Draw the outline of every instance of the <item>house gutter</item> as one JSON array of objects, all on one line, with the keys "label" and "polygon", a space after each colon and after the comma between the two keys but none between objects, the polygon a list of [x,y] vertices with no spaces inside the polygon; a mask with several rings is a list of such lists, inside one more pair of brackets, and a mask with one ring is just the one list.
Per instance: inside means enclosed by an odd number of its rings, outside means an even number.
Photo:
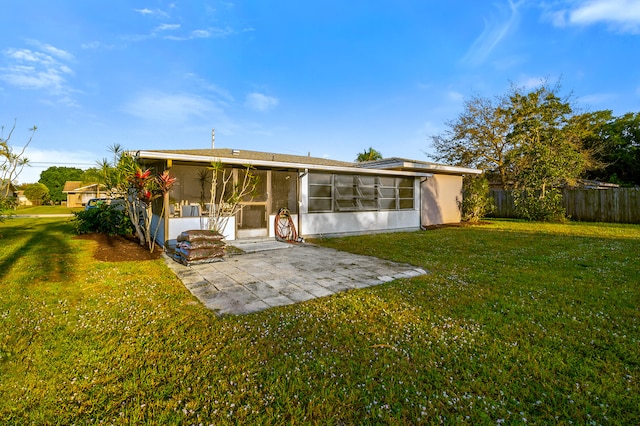
[{"label": "house gutter", "polygon": [[244,165],[284,168],[303,170],[310,170],[353,173],[382,175],[399,176],[424,177],[431,177],[433,173],[368,168],[320,165],[288,162],[281,162],[262,160],[253,160],[240,158],[205,156],[156,152],[144,151],[138,151],[134,153],[137,159],[159,160],[169,160],[189,162],[202,162],[206,163],[219,162],[226,164],[246,166]]}]

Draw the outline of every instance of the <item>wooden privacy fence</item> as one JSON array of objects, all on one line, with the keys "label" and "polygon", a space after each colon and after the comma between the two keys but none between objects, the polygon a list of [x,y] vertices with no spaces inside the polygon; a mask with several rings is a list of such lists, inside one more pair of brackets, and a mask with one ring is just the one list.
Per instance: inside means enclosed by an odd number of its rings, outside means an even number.
[{"label": "wooden privacy fence", "polygon": [[[603,190],[593,189],[564,189],[562,193],[564,206],[570,218],[574,220],[600,222],[627,223],[640,223],[640,188],[616,188]],[[490,194],[493,198],[495,207],[492,217],[513,218],[517,217],[515,213],[512,191],[500,190],[491,190]]]}]

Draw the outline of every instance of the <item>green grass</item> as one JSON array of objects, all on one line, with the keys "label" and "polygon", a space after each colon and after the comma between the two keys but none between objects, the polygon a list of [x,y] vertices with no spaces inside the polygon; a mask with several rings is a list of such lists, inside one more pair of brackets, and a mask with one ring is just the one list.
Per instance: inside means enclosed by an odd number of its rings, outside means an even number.
[{"label": "green grass", "polygon": [[497,221],[484,226],[320,240],[318,244],[409,263],[428,269],[432,274],[244,316],[218,318],[197,302],[161,261],[109,263],[93,261],[90,242],[72,239],[68,219],[9,219],[0,225],[0,382],[0,424],[132,424],[437,424],[441,423],[490,424],[640,424],[640,285],[640,226],[572,223],[560,225]]},{"label": "green grass", "polygon": [[55,206],[41,206],[23,207],[19,207],[15,210],[12,210],[13,214],[21,215],[26,214],[39,214],[37,215],[46,214],[70,214],[74,212],[81,211],[85,208],[80,207],[78,208],[69,208],[65,206],[53,205]]}]

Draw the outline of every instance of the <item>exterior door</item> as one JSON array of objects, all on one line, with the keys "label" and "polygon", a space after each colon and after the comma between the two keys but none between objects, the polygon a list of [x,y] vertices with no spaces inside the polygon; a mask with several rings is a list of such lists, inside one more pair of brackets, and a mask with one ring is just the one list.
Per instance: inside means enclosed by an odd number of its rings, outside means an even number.
[{"label": "exterior door", "polygon": [[242,209],[237,215],[237,238],[241,239],[245,238],[266,238],[268,235],[268,211],[270,180],[271,176],[270,171],[264,170],[252,170],[251,173],[258,178],[258,183],[256,189],[256,194],[252,200],[241,203]]}]

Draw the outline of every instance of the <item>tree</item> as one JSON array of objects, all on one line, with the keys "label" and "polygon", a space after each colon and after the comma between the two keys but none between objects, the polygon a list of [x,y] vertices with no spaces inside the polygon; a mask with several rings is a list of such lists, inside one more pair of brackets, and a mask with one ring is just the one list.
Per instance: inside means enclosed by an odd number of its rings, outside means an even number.
[{"label": "tree", "polygon": [[84,171],[78,168],[53,166],[48,168],[40,174],[39,182],[45,185],[49,189],[51,200],[54,202],[60,202],[66,200],[66,195],[62,192],[65,182],[70,181],[81,181],[84,174]]},{"label": "tree", "polygon": [[29,184],[25,189],[24,192],[25,197],[33,203],[37,205],[40,205],[48,201],[49,201],[49,189],[43,184],[41,183]]},{"label": "tree", "polygon": [[356,159],[356,162],[360,162],[371,161],[379,160],[383,158],[382,154],[376,150],[371,147],[369,149],[365,150],[361,153],[359,153]]},{"label": "tree", "polygon": [[31,142],[37,129],[34,125],[29,131],[30,135],[26,143],[19,151],[15,151],[13,146],[10,145],[10,140],[17,124],[14,119],[14,123],[6,138],[4,135],[4,126],[0,126],[0,218],[8,210],[16,206],[17,202],[12,193],[13,185],[26,165],[28,165],[29,161],[25,154],[26,149]]},{"label": "tree", "polygon": [[601,167],[589,172],[587,177],[624,185],[640,185],[640,113],[628,113],[618,117],[613,117],[610,111],[606,111],[610,114],[598,125],[596,135],[589,141],[594,148],[594,155]]},{"label": "tree", "polygon": [[493,100],[476,96],[464,102],[464,110],[457,119],[446,123],[449,128],[443,134],[430,137],[437,154],[431,155],[436,161],[441,161],[457,166],[478,168],[486,171],[488,175],[498,174],[501,187],[507,190],[512,180],[508,162],[508,154],[513,148],[511,140],[507,137],[511,129],[511,118],[509,108],[509,99],[503,96]]},{"label": "tree", "polygon": [[558,96],[559,86],[550,87],[545,84],[525,94],[515,88],[510,96],[510,107],[512,130],[508,137],[514,147],[508,158],[514,172],[514,201],[516,213],[525,219],[551,221],[564,220],[566,213],[562,205],[562,196],[559,188],[566,184],[573,184],[585,171],[587,163],[586,155],[582,150],[580,139],[572,138],[571,127],[567,126],[573,113],[573,108],[568,98],[563,99]]},{"label": "tree", "polygon": [[[544,81],[539,87],[528,91],[513,85],[508,94],[493,101],[476,97],[465,103],[465,110],[456,121],[449,123],[449,129],[444,134],[432,137],[437,153],[433,157],[460,165],[478,167],[499,174],[501,187],[515,190],[516,207],[523,218],[548,220],[559,219],[564,216],[559,193],[559,186],[573,183],[588,170],[597,166],[593,150],[587,147],[588,138],[593,135],[581,127],[590,117],[576,118],[571,97],[560,97],[560,85],[550,86]],[[595,125],[589,130],[594,131]]]}]

